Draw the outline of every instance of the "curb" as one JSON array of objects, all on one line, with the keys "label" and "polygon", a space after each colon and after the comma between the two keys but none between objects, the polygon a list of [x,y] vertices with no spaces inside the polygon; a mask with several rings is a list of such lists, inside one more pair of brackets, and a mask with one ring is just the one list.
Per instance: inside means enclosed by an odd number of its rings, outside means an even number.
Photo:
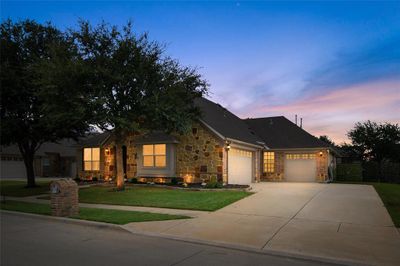
[{"label": "curb", "polygon": [[134,230],[127,228],[123,225],[112,224],[108,223],[76,219],[70,218],[49,216],[36,214],[4,210],[0,210],[0,214],[5,213],[18,216],[22,216],[56,222],[60,222],[84,226],[90,226],[102,229],[110,229],[122,232],[129,233],[136,235],[152,237],[166,239],[188,243],[197,244],[241,251],[257,254],[261,254],[292,259],[335,265],[352,265],[362,266],[371,265],[360,262],[351,260],[329,258],[316,256],[304,255],[295,253],[273,250],[264,250],[242,245],[236,245],[231,243],[207,241],[208,240],[201,240],[189,238],[178,237],[171,235]]},{"label": "curb", "polygon": [[[218,242],[203,240],[189,238],[179,237],[171,235],[167,235],[160,233],[154,233],[134,230],[125,228],[125,230],[133,234],[138,235],[166,239],[188,243],[197,244],[222,248],[252,253],[257,254],[261,254],[274,256],[278,257],[308,261],[333,265],[363,266],[369,266],[372,264],[368,264],[357,261],[343,259],[339,259],[307,255],[303,255],[298,253],[273,250],[269,249],[269,250],[258,249],[256,248],[243,245],[238,245],[230,243],[222,242]],[[123,228],[125,226],[120,226]]]},{"label": "curb", "polygon": [[29,213],[14,211],[4,210],[0,210],[0,214],[4,213],[13,215],[18,216],[23,216],[27,217],[40,219],[48,221],[60,222],[70,224],[89,226],[95,227],[101,229],[111,229],[119,231],[128,232],[127,230],[119,225],[115,224],[86,220],[78,219],[63,217],[59,217]]}]

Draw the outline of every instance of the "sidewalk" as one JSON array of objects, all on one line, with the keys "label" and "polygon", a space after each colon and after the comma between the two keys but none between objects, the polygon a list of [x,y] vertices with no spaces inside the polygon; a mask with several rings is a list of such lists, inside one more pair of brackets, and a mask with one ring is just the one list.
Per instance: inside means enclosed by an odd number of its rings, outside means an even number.
[{"label": "sidewalk", "polygon": [[[186,210],[180,209],[173,209],[163,208],[149,207],[131,206],[115,205],[103,204],[99,204],[79,203],[80,207],[90,208],[109,209],[121,210],[130,211],[138,211],[143,212],[158,213],[174,215],[181,215],[188,216],[194,218],[198,217],[209,212],[205,211]],[[25,197],[12,197],[6,196],[5,199],[8,200],[21,201],[28,202],[45,204],[49,204],[51,200],[38,199],[38,197],[48,196],[48,194],[44,194],[40,195],[37,195]]]}]

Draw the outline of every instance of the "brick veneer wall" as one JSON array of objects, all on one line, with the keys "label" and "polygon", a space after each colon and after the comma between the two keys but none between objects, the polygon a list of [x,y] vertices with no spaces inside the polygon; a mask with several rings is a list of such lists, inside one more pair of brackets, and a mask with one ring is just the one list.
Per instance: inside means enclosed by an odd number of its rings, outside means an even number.
[{"label": "brick veneer wall", "polygon": [[223,181],[223,144],[207,129],[199,123],[195,123],[192,127],[192,130],[186,134],[178,135],[179,143],[177,144],[176,155],[176,167],[177,175],[184,178],[188,182],[192,182],[196,183],[210,180],[212,177],[221,182]]},{"label": "brick veneer wall", "polygon": [[[52,215],[55,216],[67,217],[76,216],[79,214],[78,186],[76,182],[71,179],[64,179],[60,180],[56,180],[52,182],[50,186],[51,190],[51,211]],[[52,191],[54,189],[58,191]]]}]

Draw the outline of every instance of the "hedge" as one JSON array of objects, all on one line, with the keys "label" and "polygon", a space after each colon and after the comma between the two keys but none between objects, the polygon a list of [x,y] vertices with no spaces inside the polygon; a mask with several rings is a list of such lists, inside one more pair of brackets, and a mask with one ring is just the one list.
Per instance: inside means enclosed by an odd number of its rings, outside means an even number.
[{"label": "hedge", "polygon": [[350,163],[348,164],[338,164],[336,170],[336,179],[339,181],[362,181],[363,179],[363,169],[361,163]]}]

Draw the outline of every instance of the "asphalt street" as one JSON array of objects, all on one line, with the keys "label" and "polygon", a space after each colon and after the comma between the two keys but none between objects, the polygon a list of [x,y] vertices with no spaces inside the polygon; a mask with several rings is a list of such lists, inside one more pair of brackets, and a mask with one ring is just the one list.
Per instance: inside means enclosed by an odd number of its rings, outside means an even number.
[{"label": "asphalt street", "polygon": [[1,212],[1,266],[16,265],[113,265],[234,265],[326,265],[328,264],[308,260],[285,257],[211,246],[161,238],[137,235],[125,231],[78,224],[72,224],[54,220],[48,220]]}]

